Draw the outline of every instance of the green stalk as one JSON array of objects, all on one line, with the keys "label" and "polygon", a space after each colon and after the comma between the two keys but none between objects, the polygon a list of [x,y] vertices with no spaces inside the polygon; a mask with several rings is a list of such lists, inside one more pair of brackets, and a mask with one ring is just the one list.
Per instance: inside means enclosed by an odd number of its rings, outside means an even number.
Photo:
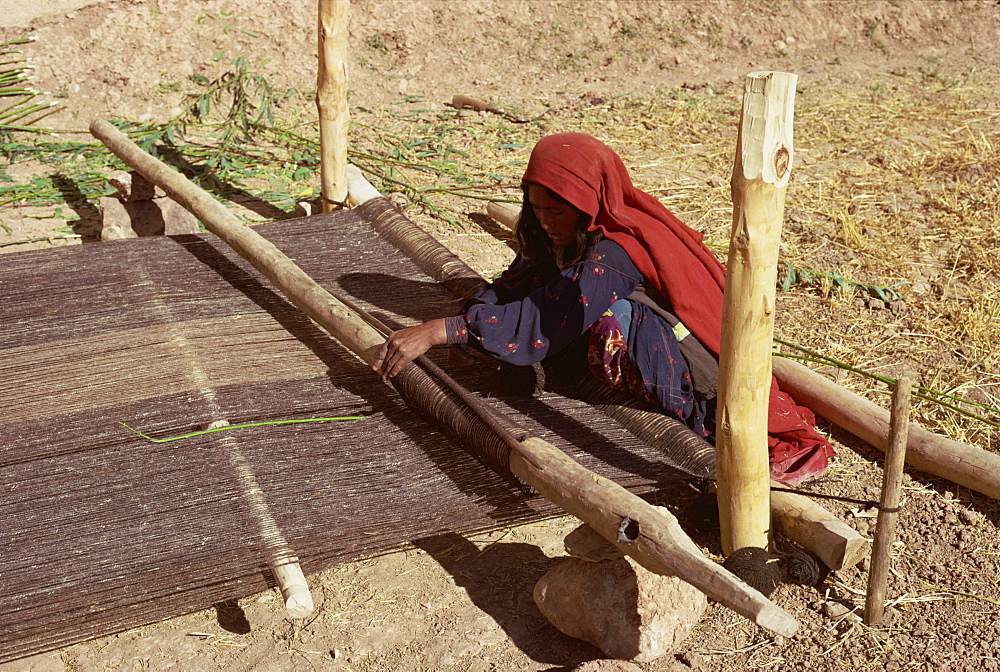
[{"label": "green stalk", "polygon": [[188,434],[162,439],[155,439],[122,422],[118,423],[147,440],[156,443],[164,443],[216,432],[250,427],[318,422],[353,420],[361,420],[367,416],[341,416],[339,417],[326,417],[288,420],[268,421],[230,425],[195,432]]}]

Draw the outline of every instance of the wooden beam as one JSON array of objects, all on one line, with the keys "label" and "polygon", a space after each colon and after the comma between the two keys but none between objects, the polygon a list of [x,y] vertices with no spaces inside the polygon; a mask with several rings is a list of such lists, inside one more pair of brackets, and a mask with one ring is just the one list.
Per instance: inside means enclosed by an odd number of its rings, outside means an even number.
[{"label": "wooden beam", "polygon": [[[658,510],[615,483],[588,471],[554,446],[530,436],[511,448],[510,470],[524,482],[588,524],[650,571],[674,574],[727,607],[774,632],[789,637],[799,629],[795,618],[721,566],[703,557],[672,516]],[[186,178],[142,150],[106,121],[96,120],[91,122],[89,130],[122,160],[198,216],[202,223],[262,273],[293,303],[366,363],[371,364],[378,348],[385,340],[372,325],[308,276],[269,241],[236,220],[221,204]],[[463,410],[444,392],[427,398],[425,413],[438,418],[457,417]],[[441,386],[415,365],[409,365],[394,379],[408,379],[428,390]],[[628,532],[620,537],[619,528]]]},{"label": "wooden beam", "polygon": [[855,565],[865,557],[869,550],[869,543],[862,535],[807,496],[783,491],[786,486],[772,481],[771,486],[779,489],[771,491],[770,498],[772,522],[775,531],[815,554],[832,570],[841,570]]},{"label": "wooden beam", "polygon": [[772,603],[737,577],[706,557],[681,528],[675,517],[659,510],[615,483],[584,468],[552,445],[534,437],[521,442],[524,450],[511,454],[511,471],[545,497],[588,524],[603,537],[653,573],[677,576],[702,591],[708,596],[772,632],[790,634],[797,631],[798,624],[792,615]]},{"label": "wooden beam", "polygon": [[[282,596],[286,610],[291,618],[307,618],[314,610],[314,602],[305,577],[298,560],[272,513],[265,494],[258,481],[236,438],[230,435],[221,435],[214,441],[221,446],[241,487],[240,495],[252,513],[261,542],[260,548]],[[190,374],[203,379],[201,393],[214,415],[220,414],[221,410],[209,383],[200,366],[191,358]],[[227,420],[218,420],[207,424],[204,429],[213,429],[230,425]]]},{"label": "wooden beam", "polygon": [[[293,618],[305,618],[314,611],[314,602],[294,550],[286,539],[272,512],[264,492],[237,439],[232,435],[219,435],[213,442],[228,460],[232,478],[239,486],[237,491],[256,528],[259,549],[281,593],[288,615]],[[196,346],[183,330],[178,329],[171,313],[171,305],[166,301],[154,301],[150,308],[168,333],[171,346],[180,353],[184,365],[178,373],[188,378],[191,384],[190,389],[195,390],[208,410],[210,417],[222,418],[223,410],[217,399],[213,382],[199,359]],[[202,428],[208,430],[230,425],[228,421],[218,418]],[[148,281],[146,274],[141,273],[142,280]]]},{"label": "wooden beam", "polygon": [[[847,390],[825,377],[792,360],[776,356],[773,363],[774,372],[781,386],[798,401],[823,417],[880,450],[885,451],[889,444],[890,413],[885,409]],[[1000,499],[1000,455],[935,434],[911,422],[909,428],[906,449],[906,463],[928,474],[949,480],[996,499]]]},{"label": "wooden beam", "polygon": [[521,206],[515,204],[491,201],[487,205],[487,214],[492,218],[512,231],[516,231],[517,224],[520,217]]},{"label": "wooden beam", "polygon": [[767,429],[777,263],[786,187],[790,173],[792,152],[792,119],[796,76],[788,73],[762,72],[747,75],[732,181],[733,222],[727,267],[719,367],[719,398],[716,437],[716,469],[723,554],[727,554],[747,546],[767,548],[770,523],[769,469]]},{"label": "wooden beam", "polygon": [[319,44],[317,86],[316,97],[320,132],[322,211],[327,212],[345,206],[347,199],[347,185],[346,174],[349,122],[347,60],[348,17],[350,0],[318,0],[318,38]]}]

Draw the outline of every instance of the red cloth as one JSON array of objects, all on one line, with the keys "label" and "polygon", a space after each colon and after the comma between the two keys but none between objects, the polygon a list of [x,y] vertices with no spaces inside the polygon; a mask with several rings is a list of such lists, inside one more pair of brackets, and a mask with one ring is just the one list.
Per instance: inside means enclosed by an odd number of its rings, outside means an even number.
[{"label": "red cloth", "polygon": [[[587,134],[564,133],[542,137],[533,150],[523,180],[548,188],[591,218],[590,230],[599,229],[608,238],[622,246],[645,278],[668,299],[676,315],[709,351],[718,357],[720,347],[725,269],[702,242],[702,235],[684,224],[655,198],[634,187],[624,163],[611,148]],[[814,429],[815,418],[809,409],[797,405],[772,379],[768,426],[772,478],[788,484],[795,484],[822,473],[834,452],[828,441]]]}]

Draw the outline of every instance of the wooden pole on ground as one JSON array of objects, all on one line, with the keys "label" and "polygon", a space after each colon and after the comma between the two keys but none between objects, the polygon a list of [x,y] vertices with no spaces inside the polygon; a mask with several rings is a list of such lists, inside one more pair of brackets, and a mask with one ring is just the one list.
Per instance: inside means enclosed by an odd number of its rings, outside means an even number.
[{"label": "wooden pole on ground", "polygon": [[321,156],[322,211],[327,212],[343,207],[347,199],[347,185],[346,176],[349,118],[349,111],[347,99],[348,85],[346,62],[347,57],[348,17],[350,0],[318,0],[318,29],[319,41],[317,89],[316,96],[319,120]]},{"label": "wooden pole on ground", "polygon": [[719,374],[719,404],[717,414],[717,478],[723,554],[727,555],[745,546],[768,548],[770,524],[769,462],[767,444],[767,420],[771,373],[771,356],[778,249],[786,189],[792,164],[792,123],[796,76],[788,73],[760,72],[747,75],[732,181],[733,219],[724,303]]},{"label": "wooden pole on ground", "polygon": [[[652,572],[674,574],[725,606],[776,633],[791,637],[799,625],[792,615],[716,563],[705,557],[678,525],[674,517],[658,510],[612,481],[585,469],[557,448],[540,439],[528,436],[512,448],[509,465],[512,472],[533,488],[578,517]],[[191,211],[211,231],[260,271],[294,304],[366,363],[373,363],[376,352],[385,339],[375,328],[307,275],[296,264],[262,236],[241,223],[218,202],[179,173],[145,152],[114,127],[100,119],[91,122],[90,131],[122,160]],[[431,417],[457,417],[462,411],[448,395],[438,395],[427,404],[436,408]],[[438,386],[422,369],[412,365],[405,368],[394,380],[410,377],[427,387]],[[623,540],[619,529],[628,531]]]},{"label": "wooden pole on ground", "polygon": [[[252,512],[268,565],[282,596],[288,614],[293,618],[307,618],[314,610],[314,602],[299,561],[272,514],[265,495],[238,442],[233,436],[221,436],[214,440],[223,448],[242,487],[240,494]],[[201,391],[215,414],[220,412],[214,393],[206,382]],[[230,425],[227,420],[217,420],[208,424],[204,429],[213,429]],[[204,372],[196,365],[192,367],[194,375],[204,378]]]},{"label": "wooden pole on ground", "polygon": [[[880,450],[887,451],[890,439],[890,413],[885,409],[845,389],[825,376],[789,359],[776,356],[773,363],[774,373],[784,390],[816,413]],[[908,432],[906,463],[928,474],[946,479],[996,499],[1000,499],[1000,455],[935,434],[911,422]]]},{"label": "wooden pole on ground", "polygon": [[516,230],[517,223],[520,217],[521,206],[512,203],[496,202],[492,201],[487,204],[487,214],[496,221],[505,226],[512,231]]},{"label": "wooden pole on ground", "polygon": [[[308,585],[294,550],[288,542],[272,513],[265,494],[237,439],[230,434],[216,437],[213,442],[228,459],[233,479],[239,484],[238,493],[255,527],[260,551],[281,593],[288,615],[293,618],[306,618],[314,611],[314,603]],[[187,376],[200,395],[211,417],[220,418],[223,414],[211,380],[197,355],[196,346],[184,331],[176,328],[169,302],[156,300],[151,307],[167,330],[172,346],[182,354],[185,365],[180,373]],[[228,421],[220,419],[209,423],[203,429],[213,429],[230,425]],[[141,272],[140,280],[149,281],[145,274]]]},{"label": "wooden pole on ground", "polygon": [[863,559],[869,550],[869,543],[862,535],[807,496],[780,490],[786,486],[772,481],[771,486],[778,489],[770,492],[771,513],[774,530],[817,556],[826,566],[835,571],[854,566]]},{"label": "wooden pole on ground", "polygon": [[884,611],[884,601],[892,555],[892,551],[901,497],[902,479],[908,431],[909,407],[912,383],[906,379],[900,379],[896,383],[891,402],[891,413],[890,444],[886,453],[881,501],[876,527],[866,602],[864,610],[864,623],[869,626],[876,626],[881,623]]}]

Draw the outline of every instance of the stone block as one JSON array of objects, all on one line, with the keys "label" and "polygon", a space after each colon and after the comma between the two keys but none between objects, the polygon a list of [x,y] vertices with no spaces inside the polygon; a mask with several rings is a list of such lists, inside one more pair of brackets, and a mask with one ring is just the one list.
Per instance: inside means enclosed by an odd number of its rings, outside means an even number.
[{"label": "stone block", "polygon": [[596,562],[571,557],[551,568],[537,583],[534,590],[534,600],[543,614],[560,632],[593,644],[612,658],[640,662],[650,662],[675,650],[690,633],[708,606],[707,597],[694,587],[674,576],[653,574],[627,557]]}]

